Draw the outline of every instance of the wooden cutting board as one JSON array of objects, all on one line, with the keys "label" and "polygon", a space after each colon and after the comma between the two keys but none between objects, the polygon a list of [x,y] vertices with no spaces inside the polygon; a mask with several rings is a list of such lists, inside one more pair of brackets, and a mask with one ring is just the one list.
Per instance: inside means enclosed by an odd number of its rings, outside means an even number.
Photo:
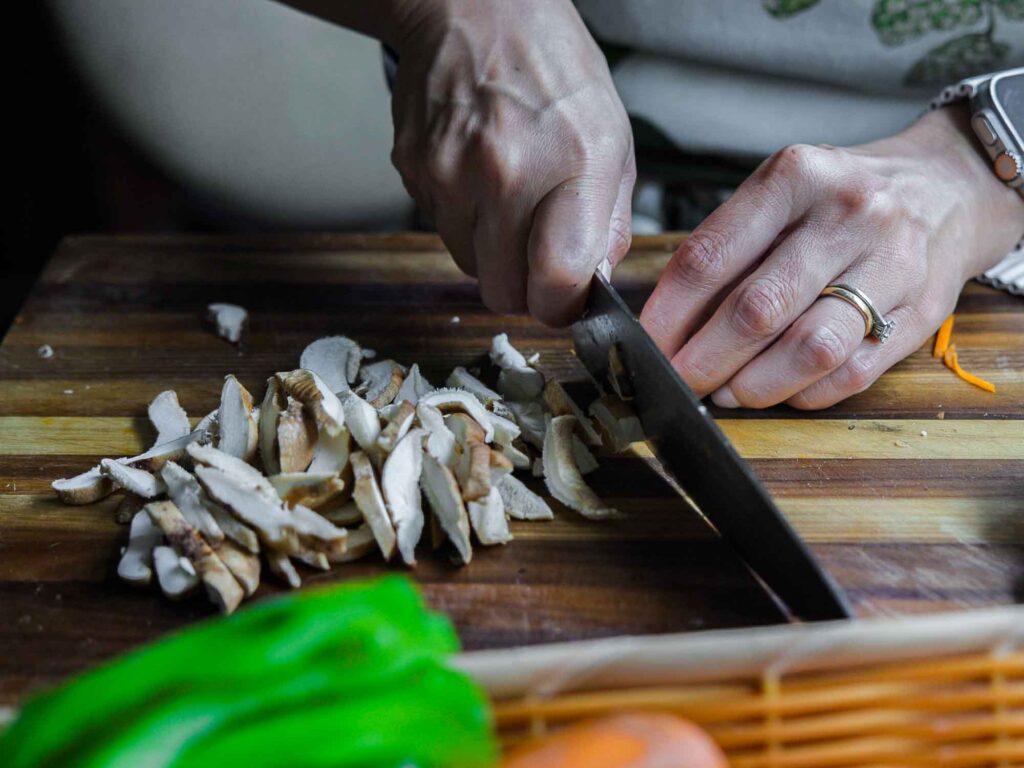
[{"label": "wooden cutting board", "polygon": [[[541,352],[543,367],[565,379],[584,379],[565,331],[546,329],[525,318],[492,316],[479,303],[473,283],[460,274],[432,236],[159,237],[82,237],[63,242],[0,348],[0,705],[17,703],[25,693],[211,612],[202,598],[173,605],[152,589],[134,589],[113,576],[127,531],[112,520],[113,498],[88,507],[64,507],[51,495],[50,480],[84,471],[105,456],[129,455],[146,447],[153,436],[144,418],[146,405],[157,392],[171,387],[196,419],[216,407],[223,375],[234,372],[259,398],[269,373],[296,367],[303,345],[324,334],[348,334],[382,356],[419,364],[437,385],[453,366],[479,363],[493,334],[505,330],[521,349]],[[1024,300],[971,284],[960,301],[955,336],[964,366],[999,385],[995,396],[966,385],[921,349],[868,391],[826,412],[810,414],[785,409],[715,414],[741,454],[749,458],[792,522],[864,616],[1014,602],[1024,554]],[[609,502],[631,514],[625,522],[589,522],[560,509],[554,522],[513,524],[516,540],[505,547],[479,548],[470,567],[458,568],[427,552],[413,573],[431,605],[451,615],[469,649],[615,634],[664,632],[774,622],[780,617],[770,600],[700,519],[655,476],[639,455],[608,457],[591,482]],[[639,239],[615,280],[637,311],[681,235]],[[215,336],[203,318],[208,302],[239,302],[251,311],[250,328],[241,351]],[[323,574],[303,573],[307,585],[405,569],[370,559]],[[50,359],[36,353],[41,344],[54,348]]]}]

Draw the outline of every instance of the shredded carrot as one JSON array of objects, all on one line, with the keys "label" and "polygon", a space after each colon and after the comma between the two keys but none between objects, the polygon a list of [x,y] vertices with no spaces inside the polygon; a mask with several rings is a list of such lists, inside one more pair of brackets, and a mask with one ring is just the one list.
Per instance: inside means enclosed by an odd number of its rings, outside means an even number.
[{"label": "shredded carrot", "polygon": [[995,385],[972,374],[964,370],[959,364],[955,344],[948,346],[943,355],[943,361],[946,366],[957,374],[961,379],[990,393],[995,393],[996,389]]},{"label": "shredded carrot", "polygon": [[944,359],[944,355],[949,345],[954,322],[954,315],[951,314],[943,323],[938,330],[936,336],[933,351],[933,357]]}]

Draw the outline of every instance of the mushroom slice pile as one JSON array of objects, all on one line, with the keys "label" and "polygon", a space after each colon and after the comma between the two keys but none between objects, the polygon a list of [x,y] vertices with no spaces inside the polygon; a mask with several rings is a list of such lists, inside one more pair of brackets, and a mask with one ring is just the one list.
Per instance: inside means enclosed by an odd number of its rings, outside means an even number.
[{"label": "mushroom slice pile", "polygon": [[215,324],[219,336],[234,344],[239,343],[248,318],[248,313],[244,308],[238,305],[226,303],[210,303],[207,308],[208,319]]},{"label": "mushroom slice pile", "polygon": [[156,445],[187,436],[192,431],[187,414],[180,405],[176,393],[172,390],[167,390],[157,395],[148,407],[148,416],[157,432]]},{"label": "mushroom slice pile", "polygon": [[[235,376],[225,376],[218,407],[192,429],[174,391],[160,392],[148,408],[159,436],[154,447],[134,457],[110,459],[76,477],[54,481],[53,488],[66,503],[90,503],[118,489],[125,493],[115,517],[132,525],[117,572],[136,585],[156,581],[169,598],[185,596],[200,583],[223,612],[230,612],[260,587],[261,563],[293,588],[301,584],[299,565],[321,570],[379,552],[389,561],[398,552],[405,565],[416,565],[416,550],[427,524],[422,498],[429,504],[430,538],[435,550],[450,540],[453,557],[465,565],[473,559],[473,537],[483,546],[506,544],[514,538],[508,521],[552,520],[552,507],[512,474],[517,469],[543,476],[552,496],[589,518],[614,516],[582,478],[583,473],[597,470],[598,462],[587,445],[602,445],[601,435],[557,381],[550,381],[501,334],[493,340],[490,357],[499,370],[497,391],[462,367],[454,368],[444,389],[434,389],[414,363],[407,369],[393,359],[359,366],[371,353],[343,335],[318,339],[303,351],[299,368],[271,375],[260,408]],[[590,414],[599,423],[609,449],[619,450],[642,437],[635,414],[622,402],[609,396],[591,404]]]},{"label": "mushroom slice pile", "polygon": [[258,428],[252,396],[233,375],[227,375],[221,393],[221,398],[218,410],[218,432],[217,449],[247,461],[253,457],[256,451],[258,439]]},{"label": "mushroom slice pile", "polygon": [[608,518],[619,515],[617,511],[604,505],[598,496],[584,481],[573,457],[573,432],[576,420],[572,415],[565,415],[552,419],[546,434],[542,457],[545,482],[549,491],[554,498],[588,518],[595,519]]},{"label": "mushroom slice pile", "polygon": [[362,351],[356,342],[344,336],[333,336],[318,339],[307,346],[300,355],[299,368],[314,372],[334,394],[339,395],[350,390],[350,385],[356,382],[362,360]]}]

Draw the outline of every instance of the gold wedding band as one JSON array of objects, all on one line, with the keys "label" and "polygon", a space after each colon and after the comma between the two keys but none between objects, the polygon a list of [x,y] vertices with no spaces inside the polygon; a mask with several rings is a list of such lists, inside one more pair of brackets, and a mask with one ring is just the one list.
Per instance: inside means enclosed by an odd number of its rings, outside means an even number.
[{"label": "gold wedding band", "polygon": [[852,286],[845,284],[831,284],[821,291],[821,296],[832,296],[845,301],[856,308],[861,314],[865,322],[865,336],[873,335],[880,343],[886,341],[895,327],[895,322],[886,320],[877,310],[865,294]]}]

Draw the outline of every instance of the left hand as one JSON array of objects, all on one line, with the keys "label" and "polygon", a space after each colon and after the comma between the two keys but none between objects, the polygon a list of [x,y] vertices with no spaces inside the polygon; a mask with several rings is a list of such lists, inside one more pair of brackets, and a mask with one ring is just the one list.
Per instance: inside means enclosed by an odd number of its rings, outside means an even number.
[{"label": "left hand", "polygon": [[[970,133],[966,108],[958,105],[926,114],[901,135],[848,149],[794,145],[775,153],[690,235],[673,256],[641,314],[641,322],[684,379],[701,396],[710,393],[719,407],[766,407],[783,402],[805,409],[825,408],[870,386],[887,369],[918,348],[953,310],[963,284],[1004,257],[1024,233],[1024,199],[997,180]],[[854,307],[834,297],[819,297],[821,290],[831,283],[848,283],[866,294],[885,318],[897,323],[885,345],[864,336],[864,319]]]}]

